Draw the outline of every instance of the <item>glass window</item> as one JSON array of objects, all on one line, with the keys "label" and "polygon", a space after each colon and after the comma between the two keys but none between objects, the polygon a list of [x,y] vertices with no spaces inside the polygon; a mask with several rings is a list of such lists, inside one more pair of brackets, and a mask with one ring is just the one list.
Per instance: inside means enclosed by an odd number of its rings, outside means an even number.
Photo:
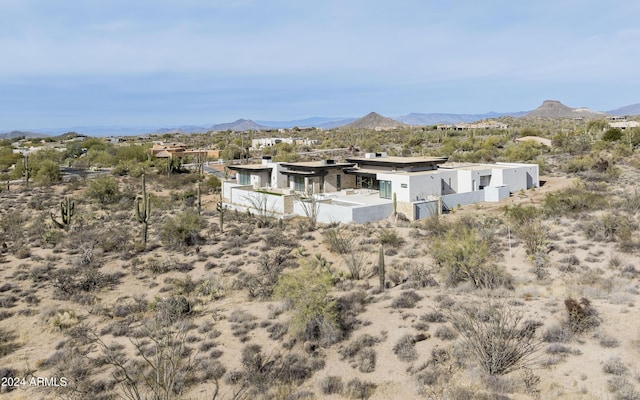
[{"label": "glass window", "polygon": [[250,185],[251,183],[251,177],[248,171],[239,171],[239,184],[244,185]]},{"label": "glass window", "polygon": [[381,198],[390,199],[392,198],[392,194],[391,181],[379,181],[379,197]]},{"label": "glass window", "polygon": [[294,190],[297,191],[304,192],[305,190],[305,180],[303,176],[294,176]]},{"label": "glass window", "polygon": [[337,175],[336,176],[336,189],[337,191],[341,191],[341,175],[339,174]]}]

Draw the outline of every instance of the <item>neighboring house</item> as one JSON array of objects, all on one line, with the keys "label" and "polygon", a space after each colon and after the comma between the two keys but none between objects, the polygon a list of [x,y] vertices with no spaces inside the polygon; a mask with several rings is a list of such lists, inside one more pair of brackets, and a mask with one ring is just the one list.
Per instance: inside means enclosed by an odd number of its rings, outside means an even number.
[{"label": "neighboring house", "polygon": [[252,139],[252,149],[260,149],[277,145],[277,144],[284,143],[292,145],[306,145],[311,146],[320,144],[322,142],[320,140],[304,138],[298,138],[290,137],[286,138],[282,137],[271,137],[265,138]]},{"label": "neighboring house", "polygon": [[150,150],[151,154],[157,158],[172,158],[195,157],[212,158],[216,159],[219,158],[219,150],[215,150],[199,149],[195,150],[189,149],[187,145],[180,143],[176,143],[154,142],[152,147]]},{"label": "neighboring house", "polygon": [[261,164],[228,166],[236,172],[236,179],[223,182],[223,195],[228,206],[232,208],[247,209],[255,208],[256,203],[266,208],[268,203],[272,215],[283,217],[306,214],[300,204],[301,198],[311,199],[318,208],[318,221],[323,222],[372,222],[387,218],[395,212],[401,213],[411,220],[419,219],[463,205],[487,201],[500,201],[511,193],[539,186],[538,165],[509,163],[483,164],[446,164],[447,157],[389,157],[384,153],[367,153],[365,157],[347,158],[345,163],[332,160],[294,163],[275,163],[266,157]]},{"label": "neighboring house", "polygon": [[635,128],[640,127],[640,123],[636,121],[621,121],[619,122],[610,122],[609,125],[612,128],[616,128],[624,130],[628,128]]},{"label": "neighboring house", "polygon": [[459,131],[470,130],[477,130],[502,129],[508,129],[509,125],[504,123],[496,122],[481,122],[479,123],[466,123],[448,124],[438,125],[437,128],[439,130],[455,130]]}]

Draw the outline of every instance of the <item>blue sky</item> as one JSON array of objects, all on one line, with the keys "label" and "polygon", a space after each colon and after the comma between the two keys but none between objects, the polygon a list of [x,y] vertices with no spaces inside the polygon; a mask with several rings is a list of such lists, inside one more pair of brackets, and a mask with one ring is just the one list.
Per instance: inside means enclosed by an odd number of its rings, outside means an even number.
[{"label": "blue sky", "polygon": [[97,125],[175,126],[185,124],[205,125],[238,119],[281,120],[318,116],[357,117],[374,110],[389,117],[414,112],[482,113],[490,111],[532,110],[546,99],[557,99],[570,106],[606,110],[640,102],[640,30],[638,1],[564,0],[526,2],[507,0],[466,1],[398,0],[58,0],[0,0],[0,130]]}]

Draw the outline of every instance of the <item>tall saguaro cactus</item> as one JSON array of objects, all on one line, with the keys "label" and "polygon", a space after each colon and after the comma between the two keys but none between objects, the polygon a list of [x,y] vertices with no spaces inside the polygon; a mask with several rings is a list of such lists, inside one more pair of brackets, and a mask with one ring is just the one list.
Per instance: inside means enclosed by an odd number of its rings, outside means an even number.
[{"label": "tall saguaro cactus", "polygon": [[145,175],[142,173],[142,198],[136,198],[135,203],[135,208],[136,218],[143,226],[142,236],[143,238],[143,248],[146,248],[147,239],[148,223],[150,216],[151,207],[150,204],[150,195],[146,193]]},{"label": "tall saguaro cactus", "polygon": [[64,201],[61,201],[60,206],[61,222],[57,221],[55,215],[51,212],[51,218],[54,224],[59,228],[63,229],[68,230],[71,224],[71,220],[74,213],[75,202],[69,197],[65,197]]},{"label": "tall saguaro cactus", "polygon": [[201,215],[201,183],[199,180],[197,184],[196,194],[197,198],[196,199],[197,211],[198,215]]},{"label": "tall saguaro cactus", "polygon": [[31,174],[29,162],[29,155],[25,154],[23,158],[23,179],[24,177],[26,187],[28,188],[29,184],[29,180],[31,176]]},{"label": "tall saguaro cactus", "polygon": [[223,204],[222,199],[222,190],[220,193],[220,201],[218,201],[216,205],[216,209],[219,214],[219,226],[221,234],[223,232],[224,216],[226,209]]},{"label": "tall saguaro cactus", "polygon": [[380,289],[382,292],[385,288],[385,269],[384,254],[383,247],[384,246],[380,245],[379,250],[378,272],[379,277]]}]

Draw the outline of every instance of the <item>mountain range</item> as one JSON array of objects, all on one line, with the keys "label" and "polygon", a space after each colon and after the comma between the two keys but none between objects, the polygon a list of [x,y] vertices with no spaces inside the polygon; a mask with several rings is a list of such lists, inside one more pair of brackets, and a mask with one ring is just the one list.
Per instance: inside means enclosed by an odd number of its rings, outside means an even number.
[{"label": "mountain range", "polygon": [[127,126],[80,126],[60,129],[50,128],[25,131],[13,131],[0,134],[0,139],[13,138],[22,136],[31,137],[39,137],[57,135],[67,132],[76,132],[91,136],[120,136],[150,134],[177,133],[199,133],[211,131],[228,131],[267,130],[285,128],[304,127],[315,127],[325,129],[330,129],[344,126],[352,128],[365,127],[386,129],[391,127],[407,125],[418,126],[427,126],[439,124],[466,123],[509,116],[516,118],[569,118],[573,117],[594,118],[600,118],[606,115],[627,116],[640,115],[640,103],[621,107],[614,110],[603,112],[593,111],[585,107],[577,108],[569,107],[556,100],[545,100],[541,106],[532,111],[504,112],[506,113],[491,112],[479,114],[429,113],[413,113],[387,118],[375,113],[371,113],[361,119],[350,117],[314,117],[285,121],[276,121],[241,119],[232,122],[213,124],[208,126],[186,125],[174,127],[142,126],[135,127]]}]

